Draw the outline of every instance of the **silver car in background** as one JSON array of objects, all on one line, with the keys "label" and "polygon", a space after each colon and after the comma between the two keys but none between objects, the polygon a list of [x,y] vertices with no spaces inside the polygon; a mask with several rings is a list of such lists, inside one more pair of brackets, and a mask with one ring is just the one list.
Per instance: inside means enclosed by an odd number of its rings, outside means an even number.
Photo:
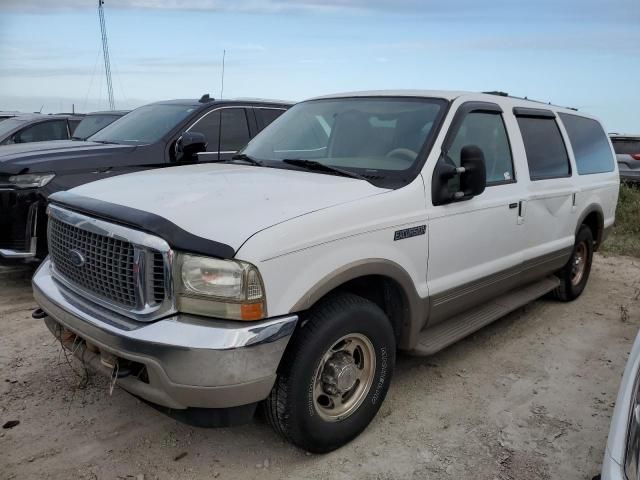
[{"label": "silver car in background", "polygon": [[640,467],[639,463],[640,457],[640,386],[639,382],[640,368],[640,334],[637,335],[626,365],[617,398],[613,415],[602,468],[601,480],[640,480]]},{"label": "silver car in background", "polygon": [[609,134],[616,154],[619,170],[621,180],[626,182],[635,183],[640,183],[640,135]]}]

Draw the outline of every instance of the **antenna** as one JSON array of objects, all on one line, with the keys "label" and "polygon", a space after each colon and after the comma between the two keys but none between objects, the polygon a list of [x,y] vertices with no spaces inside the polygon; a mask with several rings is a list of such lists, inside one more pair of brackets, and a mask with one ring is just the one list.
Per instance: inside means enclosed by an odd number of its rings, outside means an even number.
[{"label": "antenna", "polygon": [[224,84],[225,64],[226,50],[227,49],[223,50],[222,64],[221,81],[220,99],[224,98],[223,97]]},{"label": "antenna", "polygon": [[98,0],[98,10],[100,23],[102,43],[106,78],[109,104],[110,110],[115,110],[115,107],[113,91],[111,75],[110,63],[108,47],[108,42],[103,8],[104,0]]}]

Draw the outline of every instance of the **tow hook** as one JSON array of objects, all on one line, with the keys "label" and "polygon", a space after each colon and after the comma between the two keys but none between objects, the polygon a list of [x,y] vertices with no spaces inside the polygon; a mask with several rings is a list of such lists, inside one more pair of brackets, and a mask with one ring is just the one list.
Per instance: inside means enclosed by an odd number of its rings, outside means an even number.
[{"label": "tow hook", "polygon": [[43,319],[48,316],[46,312],[40,308],[36,308],[32,313],[32,318],[35,319]]}]

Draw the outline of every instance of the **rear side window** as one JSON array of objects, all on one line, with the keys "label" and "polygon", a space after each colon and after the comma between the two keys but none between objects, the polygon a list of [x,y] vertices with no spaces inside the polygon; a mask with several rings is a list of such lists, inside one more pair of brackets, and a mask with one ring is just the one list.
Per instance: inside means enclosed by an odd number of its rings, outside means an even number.
[{"label": "rear side window", "polygon": [[269,108],[257,108],[256,110],[259,114],[261,121],[261,128],[265,128],[267,126],[284,113],[285,110],[281,109]]},{"label": "rear side window", "polygon": [[616,154],[636,155],[640,153],[640,139],[620,138],[612,138],[611,140]]},{"label": "rear side window", "polygon": [[540,180],[567,177],[571,175],[570,163],[564,142],[557,124],[554,118],[522,116],[516,116],[524,143],[531,180]]},{"label": "rear side window", "polygon": [[591,119],[575,115],[558,113],[566,129],[575,158],[578,172],[581,175],[614,171],[614,161],[606,134],[599,122]]},{"label": "rear side window", "polygon": [[221,144],[220,151],[238,151],[247,144],[250,139],[250,134],[247,120],[244,108],[230,108],[222,110]]}]

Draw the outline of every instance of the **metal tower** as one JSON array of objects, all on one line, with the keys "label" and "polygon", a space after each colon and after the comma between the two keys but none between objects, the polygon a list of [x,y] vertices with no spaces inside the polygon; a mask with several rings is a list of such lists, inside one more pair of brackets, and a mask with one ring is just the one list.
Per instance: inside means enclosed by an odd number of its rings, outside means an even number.
[{"label": "metal tower", "polygon": [[104,0],[98,0],[98,10],[100,23],[102,43],[106,78],[108,94],[109,106],[110,110],[115,110],[115,107],[113,91],[109,56],[107,35],[103,8]]}]

